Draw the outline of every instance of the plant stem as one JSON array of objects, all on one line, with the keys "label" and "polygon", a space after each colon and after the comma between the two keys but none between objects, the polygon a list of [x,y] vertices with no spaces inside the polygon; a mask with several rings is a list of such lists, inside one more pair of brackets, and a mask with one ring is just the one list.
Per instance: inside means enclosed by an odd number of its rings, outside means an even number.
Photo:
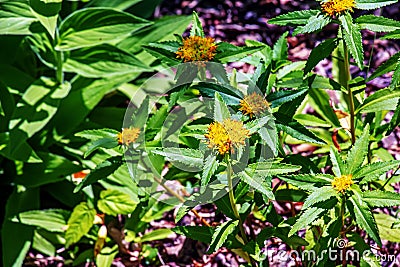
[{"label": "plant stem", "polygon": [[55,38],[55,40],[53,40],[54,44],[53,47],[55,55],[56,63],[56,79],[61,85],[64,81],[63,66],[63,64],[64,56],[62,51],[59,51],[55,50],[55,47],[59,40],[59,36],[58,29],[56,29]]},{"label": "plant stem", "polygon": [[[344,240],[346,238],[345,223],[345,207],[346,197],[344,196],[343,195],[342,200],[340,214],[342,222],[341,238]],[[346,248],[345,245],[342,249],[342,265],[343,267],[347,266],[346,255]]]},{"label": "plant stem", "polygon": [[348,103],[349,107],[350,115],[350,128],[351,138],[352,144],[354,144],[356,139],[355,130],[355,113],[354,100],[353,93],[349,85],[349,81],[351,80],[350,66],[348,49],[345,43],[344,38],[343,40],[343,45],[344,61],[345,87],[347,90]]}]

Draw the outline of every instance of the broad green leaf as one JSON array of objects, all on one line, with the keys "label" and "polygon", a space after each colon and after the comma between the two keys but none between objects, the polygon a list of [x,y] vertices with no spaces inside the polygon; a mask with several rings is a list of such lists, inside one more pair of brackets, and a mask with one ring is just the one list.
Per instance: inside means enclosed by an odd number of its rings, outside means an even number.
[{"label": "broad green leaf", "polygon": [[198,14],[194,11],[192,14],[192,25],[190,33],[191,36],[197,36],[204,37],[204,34],[200,19],[199,20]]},{"label": "broad green leaf", "polygon": [[288,34],[288,32],[286,32],[277,40],[278,41],[274,44],[272,54],[273,52],[273,60],[286,60],[288,55],[288,46],[286,38],[287,38]]},{"label": "broad green leaf", "polygon": [[395,192],[385,191],[374,190],[372,191],[366,191],[362,193],[362,199],[371,207],[384,207],[399,206],[400,204],[400,194]]},{"label": "broad green leaf", "polygon": [[329,186],[324,186],[313,192],[308,196],[303,205],[302,210],[305,210],[310,207],[317,203],[328,200],[329,199],[337,196],[337,192],[333,187]]},{"label": "broad green leaf", "polygon": [[221,96],[218,92],[215,92],[214,105],[214,121],[220,122],[221,123],[226,119],[230,118],[230,113],[228,108]]},{"label": "broad green leaf", "polygon": [[31,34],[30,28],[31,24],[37,20],[30,10],[29,5],[27,1],[0,1],[0,35],[27,35]]},{"label": "broad green leaf", "polygon": [[381,162],[376,162],[366,165],[361,168],[357,169],[353,174],[353,179],[358,179],[362,178],[363,179],[359,182],[361,183],[365,183],[373,181],[390,170],[394,169],[400,165],[400,161],[396,161],[395,160],[391,161]]},{"label": "broad green leaf", "polygon": [[302,213],[298,218],[295,223],[290,230],[288,235],[291,236],[301,229],[302,229],[313,223],[319,217],[322,212],[326,212],[326,210],[321,208],[313,207],[312,207],[302,212]]},{"label": "broad green leaf", "polygon": [[360,28],[363,29],[367,29],[376,32],[388,32],[400,29],[400,22],[398,21],[383,17],[372,15],[365,15],[357,18],[355,21]]},{"label": "broad green leaf", "polygon": [[136,207],[138,200],[134,200],[128,195],[117,190],[107,189],[109,190],[103,190],[100,194],[100,198],[97,203],[98,208],[107,215],[116,216],[119,214],[129,214],[133,212]]},{"label": "broad green leaf", "polygon": [[379,233],[381,238],[388,241],[393,242],[399,243],[400,241],[400,229],[393,229],[392,226],[396,221],[396,218],[384,213],[378,213],[373,215],[376,221],[378,227]]},{"label": "broad green leaf", "polygon": [[330,17],[320,13],[317,14],[317,15],[310,17],[305,25],[300,27],[297,27],[293,34],[294,35],[296,35],[302,33],[311,33],[322,29],[328,24],[331,22],[331,18]]},{"label": "broad green leaf", "polygon": [[357,0],[356,3],[356,8],[359,9],[367,10],[376,9],[389,5],[394,4],[398,2],[397,0]]},{"label": "broad green leaf", "polygon": [[319,144],[324,144],[324,141],[316,136],[306,128],[302,125],[293,119],[283,114],[279,113],[274,113],[274,114],[276,118],[276,126],[278,130],[281,130],[285,132],[295,138],[301,140],[308,142]]},{"label": "broad green leaf", "polygon": [[217,44],[217,53],[214,58],[214,60],[223,64],[231,62],[234,62],[239,61],[244,58],[263,49],[264,48],[263,46],[259,46],[255,47],[253,46],[239,47],[229,43],[224,42],[220,42],[218,43]]},{"label": "broad green leaf", "polygon": [[200,150],[184,148],[176,148],[170,147],[172,148],[164,148],[161,150],[152,150],[152,153],[166,157],[167,160],[172,162],[174,164],[180,164],[188,167],[195,168],[201,168],[203,165],[203,160],[204,156],[202,152]]},{"label": "broad green leaf", "polygon": [[382,75],[394,70],[399,63],[398,64],[400,57],[400,52],[397,52],[397,53],[393,55],[386,61],[377,68],[372,75],[368,77],[366,81],[370,81]]},{"label": "broad green leaf", "polygon": [[156,229],[143,235],[140,239],[140,242],[150,242],[152,241],[165,239],[169,237],[173,232],[172,229],[168,229],[167,228],[163,229]]},{"label": "broad green leaf", "polygon": [[70,212],[65,210],[57,209],[49,209],[47,210],[35,210],[27,211],[20,213],[14,217],[13,217],[11,221],[28,225],[39,227],[51,232],[64,232],[67,224],[67,219],[69,218]]},{"label": "broad green leaf", "polygon": [[347,155],[345,173],[342,173],[342,175],[347,174],[352,174],[361,166],[364,161],[368,151],[369,141],[369,125],[367,125],[364,129],[363,134],[358,138],[353,146],[352,146]]},{"label": "broad green leaf", "polygon": [[363,61],[364,57],[362,43],[362,39],[361,34],[357,26],[358,25],[353,24],[351,15],[348,13],[340,17],[339,15],[339,19],[343,30],[343,37],[347,46],[357,65],[361,70],[363,67]]},{"label": "broad green leaf", "polygon": [[[114,245],[114,247],[105,247],[101,250],[100,254],[97,255],[96,260],[96,266],[99,267],[108,267],[112,266],[112,264],[116,255],[119,253],[118,245]],[[93,255],[93,251],[92,253],[91,257]]]},{"label": "broad green leaf", "polygon": [[111,1],[107,0],[90,0],[92,1],[88,1],[87,6],[94,7],[109,7],[114,9],[123,10],[127,9],[145,0],[115,0]]},{"label": "broad green leaf", "polygon": [[363,201],[361,196],[358,192],[354,191],[353,190],[354,194],[349,198],[349,201],[353,204],[352,209],[349,210],[354,213],[355,217],[355,220],[358,225],[367,232],[370,237],[379,245],[377,246],[382,246],[375,220],[374,219],[371,212],[369,208]]},{"label": "broad green leaf", "polygon": [[45,0],[29,0],[30,4],[31,10],[34,15],[46,29],[53,39],[55,38],[55,33],[57,25],[58,15],[58,14],[61,9],[62,4],[62,0],[53,0],[49,1]]},{"label": "broad green leaf", "polygon": [[332,163],[333,167],[332,165],[333,172],[336,177],[340,177],[344,171],[345,166],[343,161],[341,157],[336,148],[330,147],[330,159]]},{"label": "broad green leaf", "polygon": [[218,165],[219,161],[216,159],[216,155],[214,154],[210,154],[205,160],[202,174],[201,179],[201,187],[205,187],[209,182],[211,177],[214,173],[218,167]]},{"label": "broad green leaf", "polygon": [[203,226],[177,226],[171,229],[173,231],[178,234],[183,235],[191,239],[203,242],[207,244],[211,242],[214,231],[215,230],[211,227]]},{"label": "broad green leaf", "polygon": [[74,190],[74,194],[80,191],[84,188],[100,180],[101,179],[105,179],[110,175],[116,171],[121,165],[123,163],[121,157],[117,156],[116,157],[112,157],[107,159],[101,163],[84,178],[77,186]]},{"label": "broad green leaf", "polygon": [[32,248],[46,255],[54,257],[56,252],[56,249],[54,245],[48,240],[36,231],[35,231],[32,244]]},{"label": "broad green leaf", "polygon": [[302,11],[297,11],[286,13],[288,14],[283,14],[276,17],[268,20],[268,23],[283,26],[304,25],[305,25],[310,18],[317,15],[320,12],[317,10],[300,10]]},{"label": "broad green leaf", "polygon": [[71,51],[70,55],[67,59],[63,66],[63,70],[66,72],[76,73],[84,77],[93,78],[102,78],[131,73],[139,73],[153,70],[144,64],[138,59],[132,55],[125,52],[113,46],[107,44],[103,44],[97,46],[79,49]]},{"label": "broad green leaf", "polygon": [[381,89],[371,95],[365,99],[363,103],[355,110],[356,114],[359,113],[367,113],[388,110],[395,110],[397,106],[397,104],[400,98],[400,89],[396,90],[386,89]]},{"label": "broad green leaf", "polygon": [[260,161],[260,162],[249,164],[247,168],[264,176],[273,176],[275,175],[288,173],[295,172],[301,169],[301,167],[299,166],[289,164],[273,162],[265,161]]},{"label": "broad green leaf", "polygon": [[131,33],[151,24],[149,21],[136,17],[128,13],[108,8],[86,8],[74,12],[63,21],[60,26],[60,38],[56,47],[57,50],[65,51],[85,47],[93,46],[104,43],[116,42],[130,35]]},{"label": "broad green leaf", "polygon": [[304,70],[304,74],[306,74],[312,70],[320,61],[330,56],[334,49],[337,47],[338,43],[338,39],[336,38],[330,38],[332,39],[327,39],[325,40],[312,50],[308,59]]},{"label": "broad green leaf", "polygon": [[320,115],[332,124],[332,126],[339,127],[341,126],[336,114],[330,104],[331,99],[327,92],[325,90],[321,90],[310,88],[309,91],[309,97],[314,101],[315,105],[311,105],[319,114]]},{"label": "broad green leaf", "polygon": [[73,210],[71,215],[68,221],[68,228],[65,234],[66,244],[66,248],[73,244],[79,241],[84,235],[88,233],[93,224],[93,221],[96,214],[96,210],[94,208],[90,208],[86,202],[82,202],[76,206]]},{"label": "broad green leaf", "polygon": [[232,221],[234,220],[229,220],[216,227],[215,231],[213,234],[211,243],[209,248],[207,252],[210,253],[217,251],[224,243],[229,235],[233,233],[237,228],[239,222],[238,220]]},{"label": "broad green leaf", "polygon": [[263,194],[269,199],[274,200],[275,198],[274,194],[273,194],[271,186],[271,182],[266,179],[266,176],[264,176],[254,170],[250,168],[246,168],[245,170],[239,173],[238,174],[238,175],[242,180],[243,181],[258,191]]},{"label": "broad green leaf", "polygon": [[84,157],[86,157],[92,153],[94,151],[100,148],[113,148],[117,146],[118,146],[117,136],[119,132],[115,130],[111,129],[102,129],[98,130],[87,130],[80,132],[74,135],[84,138],[85,138],[91,141],[89,146],[85,152]]}]

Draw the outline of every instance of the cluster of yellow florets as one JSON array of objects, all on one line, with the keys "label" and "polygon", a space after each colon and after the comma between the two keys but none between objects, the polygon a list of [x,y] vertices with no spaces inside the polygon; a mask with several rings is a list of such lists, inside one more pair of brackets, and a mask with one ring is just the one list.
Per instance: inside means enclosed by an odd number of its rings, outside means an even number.
[{"label": "cluster of yellow florets", "polygon": [[120,145],[124,145],[127,146],[132,143],[134,143],[137,139],[140,133],[140,129],[132,127],[128,128],[125,128],[121,130],[123,131],[117,134],[118,142]]},{"label": "cluster of yellow florets", "polygon": [[240,106],[239,110],[243,112],[243,114],[249,115],[250,119],[253,115],[258,115],[265,111],[269,106],[269,103],[260,95],[255,92],[251,94],[244,97],[244,99],[240,101]]},{"label": "cluster of yellow florets", "polygon": [[183,59],[185,63],[186,62],[199,61],[207,61],[212,60],[216,53],[217,46],[215,43],[215,39],[210,37],[191,36],[184,39],[183,42],[183,46],[179,47],[178,51],[176,52],[177,58]]},{"label": "cluster of yellow florets", "polygon": [[238,147],[245,144],[245,139],[250,137],[249,130],[244,128],[243,122],[238,121],[230,119],[225,119],[222,123],[218,122],[214,122],[209,125],[207,134],[204,135],[208,140],[208,144],[210,148],[214,148],[218,149],[219,154],[223,155],[230,152],[234,153],[234,147]]},{"label": "cluster of yellow florets", "polygon": [[323,12],[327,14],[332,17],[335,15],[338,15],[345,11],[351,11],[352,13],[354,6],[355,8],[355,0],[329,0],[321,4]]},{"label": "cluster of yellow florets", "polygon": [[340,177],[335,177],[333,181],[331,183],[333,188],[337,190],[339,192],[343,192],[345,191],[354,183],[352,179],[352,175],[350,174],[348,175],[343,175]]}]

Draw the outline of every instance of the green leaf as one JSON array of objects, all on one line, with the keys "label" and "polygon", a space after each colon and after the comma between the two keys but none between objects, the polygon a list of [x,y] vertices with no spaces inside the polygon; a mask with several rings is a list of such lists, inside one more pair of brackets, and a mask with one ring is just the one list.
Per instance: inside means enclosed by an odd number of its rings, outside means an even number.
[{"label": "green leaf", "polygon": [[203,226],[177,226],[171,229],[173,231],[178,234],[183,235],[191,239],[203,242],[207,244],[211,243],[212,238],[214,231],[215,230],[211,227]]},{"label": "green leaf", "polygon": [[332,163],[333,167],[332,165],[333,172],[336,177],[340,177],[345,171],[345,166],[343,161],[341,157],[336,148],[330,147],[330,159]]},{"label": "green leaf", "polygon": [[232,221],[234,220],[229,220],[216,227],[214,234],[213,234],[211,243],[207,253],[211,253],[217,251],[224,243],[229,235],[234,232],[237,228],[239,222],[238,220]]},{"label": "green leaf", "polygon": [[297,27],[293,34],[294,35],[300,34],[303,33],[311,33],[322,29],[328,24],[331,22],[331,18],[330,17],[320,13],[318,13],[318,14],[309,18],[306,25],[299,27]]},{"label": "green leaf", "polygon": [[324,186],[313,192],[308,196],[303,205],[302,209],[305,210],[310,207],[317,203],[325,201],[337,196],[337,192],[333,187],[329,186]]},{"label": "green leaf", "polygon": [[35,231],[32,244],[32,248],[46,255],[54,257],[55,255],[56,249],[54,245],[48,240],[36,231]]},{"label": "green leaf", "polygon": [[386,89],[381,89],[376,92],[365,99],[363,103],[356,109],[355,113],[367,113],[388,110],[395,110],[397,106],[397,104],[400,98],[400,89],[396,90]]},{"label": "green leaf", "polygon": [[27,1],[2,1],[0,4],[0,35],[26,35],[31,34],[30,28],[31,24],[37,20],[30,10],[30,8]]},{"label": "green leaf", "polygon": [[32,13],[40,22],[46,29],[53,39],[55,38],[55,33],[57,25],[58,15],[59,11],[61,10],[62,0],[29,0]]},{"label": "green leaf", "polygon": [[326,210],[321,208],[313,207],[311,207],[303,212],[298,218],[295,223],[290,230],[288,235],[291,236],[297,232],[299,230],[313,223],[319,217],[322,212],[326,212]]},{"label": "green leaf", "polygon": [[359,139],[358,138],[353,146],[352,146],[347,155],[346,164],[346,173],[342,173],[342,175],[347,174],[351,174],[361,166],[364,161],[368,151],[369,141],[369,125],[366,125],[362,134]]},{"label": "green leaf", "polygon": [[297,171],[301,169],[301,167],[299,166],[289,164],[273,162],[265,161],[261,161],[256,163],[250,164],[248,165],[247,169],[250,169],[264,176],[273,176],[275,175],[289,173]]},{"label": "green leaf", "polygon": [[392,32],[387,34],[380,39],[400,39],[400,30],[397,30]]},{"label": "green leaf", "polygon": [[89,146],[85,152],[84,155],[85,159],[89,155],[94,151],[100,148],[110,149],[118,146],[119,144],[116,137],[112,137],[114,138],[102,138],[91,142]]},{"label": "green leaf", "polygon": [[152,150],[152,153],[166,157],[167,160],[173,162],[171,163],[179,165],[181,164],[188,167],[195,168],[202,168],[204,155],[203,154],[200,150],[184,148],[176,148],[170,147],[172,148],[164,148],[161,150]]},{"label": "green leaf", "polygon": [[394,112],[393,116],[388,125],[386,134],[387,136],[391,134],[395,129],[399,124],[400,126],[400,98],[396,109]]},{"label": "green leaf", "polygon": [[373,214],[376,221],[378,227],[379,233],[381,238],[388,241],[393,242],[399,243],[400,241],[400,229],[393,229],[392,226],[396,221],[396,218],[386,214],[382,213]]},{"label": "green leaf", "polygon": [[240,60],[246,57],[251,54],[255,53],[265,48],[263,47],[265,46],[253,46],[239,47],[229,43],[224,42],[221,42],[217,43],[217,53],[214,58],[214,60],[220,63],[225,64],[223,63],[235,62]]},{"label": "green leaf", "polygon": [[330,125],[337,127],[341,127],[340,123],[333,109],[330,104],[330,97],[326,91],[312,88],[310,88],[309,91],[309,96],[315,103],[316,104],[311,106],[324,118],[332,124]]},{"label": "green leaf", "polygon": [[304,89],[299,89],[301,90],[287,90],[281,91],[283,90],[273,92],[269,94],[266,98],[266,100],[270,103],[272,108],[274,108],[291,101],[307,93],[308,90]]},{"label": "green leaf", "polygon": [[330,38],[332,39],[327,39],[322,42],[316,47],[312,50],[308,59],[304,70],[304,74],[306,74],[312,70],[320,61],[328,57],[338,45],[338,39],[336,38]]},{"label": "green leaf", "polygon": [[352,209],[350,209],[354,214],[356,223],[369,234],[369,236],[379,245],[377,246],[382,246],[377,227],[374,219],[371,212],[368,207],[363,201],[361,195],[357,192],[353,190],[354,194],[349,198],[350,201],[353,205]]},{"label": "green leaf", "polygon": [[399,206],[400,204],[400,194],[398,193],[387,191],[383,191],[376,190],[372,191],[366,191],[362,193],[362,199],[371,207],[384,207]]},{"label": "green leaf", "polygon": [[228,108],[221,96],[218,92],[215,92],[215,96],[214,101],[215,99],[214,106],[214,121],[220,122],[221,123],[226,119],[230,118],[230,113]]},{"label": "green leaf", "polygon": [[147,52],[157,59],[170,65],[176,65],[180,63],[181,61],[176,58],[176,53],[180,45],[178,42],[174,41],[163,41],[165,42],[151,43],[142,46],[145,50]]},{"label": "green leaf", "polygon": [[133,212],[139,202],[138,199],[134,200],[128,195],[117,190],[107,189],[109,190],[103,190],[100,194],[100,198],[97,203],[98,208],[104,213],[112,216],[116,216],[119,214],[129,214]]},{"label": "green leaf", "polygon": [[356,3],[356,8],[359,9],[367,10],[376,9],[389,5],[394,4],[398,2],[397,0],[357,0]]},{"label": "green leaf", "polygon": [[95,78],[102,78],[131,73],[139,73],[153,70],[147,66],[134,56],[123,51],[113,46],[106,44],[96,46],[78,49],[72,51],[63,66],[63,70],[66,72],[76,73],[84,77]]},{"label": "green leaf", "polygon": [[197,36],[204,37],[204,34],[200,19],[199,20],[198,14],[194,11],[192,14],[192,25],[190,33],[190,36]]},{"label": "green leaf", "polygon": [[136,17],[128,13],[108,8],[87,8],[85,9],[81,9],[73,13],[62,22],[60,26],[60,39],[56,47],[57,50],[65,51],[85,47],[93,46],[104,43],[116,42],[130,35],[131,33],[151,24],[149,21]]},{"label": "green leaf", "polygon": [[361,168],[357,169],[353,174],[353,179],[357,179],[364,178],[359,182],[361,183],[365,183],[373,181],[388,171],[393,169],[399,166],[400,165],[400,161],[392,160],[394,161],[380,162],[376,162],[366,165]]},{"label": "green leaf", "polygon": [[75,134],[75,136],[79,136],[80,137],[85,138],[92,141],[98,140],[104,138],[114,138],[114,140],[119,132],[113,129],[103,128],[101,129],[99,129],[85,130]]},{"label": "green leaf", "polygon": [[239,177],[246,183],[257,190],[258,191],[263,194],[269,199],[275,200],[275,197],[272,191],[271,185],[271,181],[264,176],[258,173],[253,169],[250,168],[246,168],[245,170],[239,173],[238,174]]},{"label": "green leaf", "polygon": [[288,46],[286,38],[287,38],[288,34],[288,32],[285,32],[276,42],[273,47],[273,60],[286,60],[288,55]]},{"label": "green leaf", "polygon": [[205,160],[202,174],[201,179],[201,187],[205,187],[209,182],[211,177],[215,172],[218,167],[219,162],[216,158],[216,155],[214,154],[210,154]]},{"label": "green leaf", "polygon": [[215,97],[215,92],[218,92],[221,96],[224,102],[228,105],[237,105],[241,102],[240,101],[244,96],[242,92],[233,87],[231,87],[227,85],[213,84],[209,83],[203,83],[201,82],[193,86],[193,88],[197,89],[209,97]]},{"label": "green leaf", "polygon": [[33,210],[20,213],[11,219],[11,221],[28,225],[39,227],[51,232],[64,232],[67,224],[67,220],[71,212],[65,210],[57,209],[49,209],[47,210]]},{"label": "green leaf", "polygon": [[382,64],[375,70],[373,74],[367,78],[367,82],[372,80],[391,71],[393,71],[399,63],[398,64],[400,57],[400,52],[397,52],[397,53],[393,55],[386,61]]},{"label": "green leaf", "polygon": [[[100,254],[97,255],[96,260],[96,266],[99,267],[108,267],[112,266],[113,261],[115,257],[119,252],[118,245],[114,245],[114,247],[105,247],[101,250]],[[91,254],[92,257],[93,253],[93,251]]]},{"label": "green leaf", "polygon": [[390,87],[392,90],[396,88],[395,87],[400,83],[400,58],[397,63],[393,73],[392,78],[390,85]]},{"label": "green leaf", "polygon": [[281,176],[280,177],[281,179],[301,189],[311,192],[316,191],[318,186],[319,187],[322,185],[329,184],[331,183],[334,177],[332,175],[320,174],[299,174],[301,175]]},{"label": "green leaf", "polygon": [[291,118],[281,113],[274,113],[274,114],[276,118],[276,126],[278,130],[281,130],[285,132],[295,138],[301,140],[308,142],[319,144],[324,144],[324,141],[316,136],[306,128],[298,122]]},{"label": "green leaf", "polygon": [[343,31],[343,37],[347,46],[357,65],[361,70],[363,67],[363,56],[364,58],[362,43],[362,39],[361,34],[357,26],[358,25],[353,24],[351,15],[348,13],[344,14],[346,15],[340,16],[339,15],[339,19],[341,23]]},{"label": "green leaf", "polygon": [[82,182],[78,184],[74,190],[74,194],[80,191],[84,188],[100,180],[101,179],[105,179],[110,175],[116,171],[122,164],[122,160],[120,156],[116,156],[107,159],[101,163],[93,170],[86,176]]},{"label": "green leaf", "polygon": [[142,243],[144,242],[148,242],[165,239],[169,237],[173,232],[172,229],[168,229],[166,228],[164,229],[156,229],[145,234],[140,238],[140,242]]},{"label": "green leaf", "polygon": [[82,202],[76,206],[73,210],[71,215],[68,221],[68,228],[65,234],[66,244],[66,248],[73,244],[79,241],[84,235],[88,233],[93,224],[93,221],[96,214],[96,209],[90,208],[86,202]]},{"label": "green leaf", "polygon": [[307,21],[312,17],[320,13],[318,10],[300,10],[302,11],[297,11],[286,13],[288,14],[283,14],[276,17],[268,20],[268,23],[282,26],[286,26],[303,25],[307,24]]},{"label": "green leaf", "polygon": [[372,15],[365,15],[357,18],[355,21],[360,28],[363,29],[367,29],[376,32],[388,32],[400,29],[400,22],[398,21],[383,17]]}]

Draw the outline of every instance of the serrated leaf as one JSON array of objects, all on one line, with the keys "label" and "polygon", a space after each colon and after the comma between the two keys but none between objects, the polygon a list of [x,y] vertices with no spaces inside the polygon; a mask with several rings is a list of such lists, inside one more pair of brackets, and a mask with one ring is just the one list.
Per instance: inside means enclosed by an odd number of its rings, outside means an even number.
[{"label": "serrated leaf", "polygon": [[209,248],[207,252],[209,254],[216,251],[217,250],[223,245],[229,235],[234,232],[237,228],[239,222],[238,220],[232,221],[234,220],[230,220],[216,227],[214,234],[213,234],[211,243]]},{"label": "serrated leaf", "polygon": [[97,140],[103,138],[116,138],[118,131],[117,131],[113,129],[103,128],[104,129],[85,130],[75,134],[75,136],[79,136],[80,137],[85,138],[92,141]]},{"label": "serrated leaf", "polygon": [[251,46],[239,47],[229,43],[224,42],[221,42],[217,43],[217,54],[215,55],[214,60],[218,62],[223,64],[231,62],[235,62],[240,60],[246,57],[263,49],[264,49],[264,46],[256,46],[258,47]]},{"label": "serrated leaf", "polygon": [[367,29],[376,32],[388,32],[400,29],[400,22],[398,21],[383,17],[372,15],[365,15],[357,18],[355,21],[360,28],[363,29]]},{"label": "serrated leaf", "polygon": [[361,184],[373,181],[388,171],[393,169],[399,166],[400,165],[400,161],[392,160],[394,161],[380,162],[376,162],[366,165],[361,168],[357,169],[353,174],[353,179],[358,179],[363,178],[360,182]]},{"label": "serrated leaf", "polygon": [[17,215],[11,219],[11,221],[28,225],[39,227],[51,232],[64,232],[65,230],[64,228],[67,224],[67,220],[70,214],[70,211],[59,209],[48,209],[46,210],[34,210],[22,212]]},{"label": "serrated leaf", "polygon": [[303,10],[299,11],[295,11],[280,15],[274,18],[268,20],[268,23],[283,26],[304,25],[305,25],[310,18],[318,14],[320,12],[317,10]]},{"label": "serrated leaf", "polygon": [[391,32],[382,37],[381,39],[400,39],[400,30],[396,30],[396,31]]},{"label": "serrated leaf", "polygon": [[211,242],[214,231],[215,230],[211,227],[205,226],[177,226],[171,229],[173,231],[178,234],[183,235],[191,239],[203,242],[207,244]]},{"label": "serrated leaf", "polygon": [[398,0],[357,0],[356,3],[356,8],[359,9],[368,10],[375,9],[389,5],[393,4],[398,2]]},{"label": "serrated leaf", "polygon": [[341,23],[343,31],[343,37],[347,46],[357,65],[361,70],[363,67],[363,56],[364,58],[362,43],[362,39],[361,34],[357,26],[358,25],[353,24],[351,15],[348,13],[344,14],[346,15],[340,16],[339,15],[339,19]]},{"label": "serrated leaf", "polygon": [[342,173],[342,175],[345,174],[353,174],[354,171],[361,166],[364,161],[368,151],[369,139],[369,125],[367,125],[364,129],[363,133],[360,137],[360,138],[356,140],[355,144],[352,146],[347,155],[346,164],[346,173]]},{"label": "serrated leaf", "polygon": [[284,174],[288,173],[295,172],[301,169],[301,166],[294,165],[283,163],[272,162],[266,161],[260,161],[260,162],[249,164],[247,168],[260,174],[260,175],[267,176],[272,176],[280,174]]},{"label": "serrated leaf", "polygon": [[395,129],[399,124],[400,126],[400,99],[399,99],[396,110],[395,110],[392,118],[389,123],[386,134],[387,136],[391,134]]},{"label": "serrated leaf", "polygon": [[367,82],[372,80],[391,71],[393,71],[399,63],[398,64],[400,57],[400,52],[397,52],[397,53],[393,55],[386,61],[382,64],[375,70],[373,74],[367,78]]},{"label": "serrated leaf", "polygon": [[298,90],[292,90],[276,91],[269,94],[266,98],[266,100],[270,103],[272,108],[274,108],[291,101],[307,93],[307,89],[302,89]]},{"label": "serrated leaf", "polygon": [[175,223],[177,223],[188,213],[191,208],[192,207],[187,206],[182,203],[178,207],[178,211],[176,213],[175,219]]},{"label": "serrated leaf", "polygon": [[217,159],[215,154],[210,154],[205,160],[202,174],[201,181],[201,187],[205,187],[209,182],[212,175],[213,175],[217,168],[219,163]]},{"label": "serrated leaf", "polygon": [[279,178],[299,188],[307,191],[312,192],[318,189],[321,185],[330,184],[335,176],[324,174],[299,174],[301,175],[281,176]]},{"label": "serrated leaf", "polygon": [[167,160],[170,161],[175,164],[182,164],[189,167],[198,168],[202,168],[204,155],[203,154],[200,150],[184,148],[164,148],[161,150],[152,150],[152,153],[166,157]]},{"label": "serrated leaf", "polygon": [[325,40],[312,50],[308,59],[304,70],[304,74],[306,74],[312,70],[320,61],[328,57],[338,45],[338,39],[336,38],[330,38],[332,39],[327,39]]},{"label": "serrated leaf", "polygon": [[288,234],[290,237],[294,234],[299,230],[304,228],[313,223],[319,216],[322,212],[326,212],[326,210],[321,208],[313,207],[311,207],[303,212],[298,218],[295,223],[292,227]]},{"label": "serrated leaf", "polygon": [[320,13],[317,14],[317,15],[310,17],[308,21],[307,20],[307,24],[301,27],[297,27],[293,34],[294,35],[296,35],[302,33],[311,33],[322,29],[328,24],[331,22],[331,18],[330,17]]},{"label": "serrated leaf", "polygon": [[334,173],[336,177],[340,177],[344,171],[345,165],[341,157],[336,148],[330,147],[330,159],[332,163],[333,166],[332,167]]},{"label": "serrated leaf", "polygon": [[265,195],[268,199],[272,199],[273,200],[275,199],[270,183],[266,177],[258,173],[254,170],[249,168],[246,168],[245,170],[239,173],[238,174],[239,178],[240,176],[242,180],[243,181],[261,193]]},{"label": "serrated leaf", "polygon": [[230,118],[230,113],[228,108],[221,96],[218,92],[215,92],[215,96],[214,101],[215,99],[214,106],[214,121],[217,121],[221,123],[226,119]]},{"label": "serrated leaf", "polygon": [[93,221],[96,214],[96,210],[94,208],[90,208],[86,202],[82,202],[76,206],[73,210],[71,215],[68,221],[68,228],[65,234],[66,244],[66,248],[73,244],[79,241],[84,235],[88,233],[93,224]]},{"label": "serrated leaf", "polygon": [[384,207],[399,206],[400,204],[400,194],[395,192],[385,191],[374,190],[372,191],[366,191],[362,193],[362,199],[371,207]]},{"label": "serrated leaf", "polygon": [[287,38],[288,34],[288,32],[285,32],[276,42],[273,47],[273,51],[272,52],[273,56],[273,60],[286,60],[288,55],[288,46],[286,38]]},{"label": "serrated leaf", "polygon": [[392,242],[400,243],[400,229],[393,229],[392,226],[396,221],[396,218],[384,213],[377,213],[379,214],[374,214],[374,217],[376,221],[378,227],[379,233],[381,238],[389,241]]},{"label": "serrated leaf", "polygon": [[324,186],[313,192],[308,196],[303,205],[302,209],[304,210],[312,206],[317,203],[328,200],[333,197],[335,197],[337,196],[337,192],[333,187],[329,186]]},{"label": "serrated leaf", "polygon": [[331,123],[332,126],[340,127],[341,126],[337,116],[331,106],[330,100],[331,101],[330,97],[326,91],[324,90],[320,90],[312,88],[310,88],[309,91],[309,96],[315,103],[316,104],[311,106],[324,118]]},{"label": "serrated leaf", "polygon": [[204,37],[204,34],[200,19],[199,18],[197,13],[195,12],[193,12],[192,15],[192,26],[190,32],[190,36],[197,36]]},{"label": "serrated leaf", "polygon": [[215,96],[215,92],[218,92],[221,96],[224,101],[227,105],[238,105],[240,101],[244,97],[243,93],[235,88],[228,85],[213,84],[200,82],[192,87],[195,88],[209,97],[213,97]]},{"label": "serrated leaf", "polygon": [[87,186],[88,186],[102,179],[106,179],[106,178],[117,170],[123,164],[122,159],[120,156],[114,156],[116,157],[112,157],[105,160],[101,163],[93,170],[86,176],[82,182],[78,184],[74,190],[74,194],[80,191]]},{"label": "serrated leaf", "polygon": [[356,223],[363,229],[367,232],[370,237],[379,245],[377,246],[382,246],[377,227],[374,219],[371,212],[368,207],[363,201],[361,195],[357,192],[353,190],[353,194],[349,199],[353,206],[351,210],[354,214]]},{"label": "serrated leaf", "polygon": [[396,66],[393,73],[391,82],[390,83],[390,89],[394,90],[396,86],[400,83],[400,58],[397,62]]},{"label": "serrated leaf", "polygon": [[103,190],[100,194],[100,198],[97,203],[98,208],[107,215],[116,216],[119,214],[129,214],[133,212],[136,207],[137,203],[139,203],[138,199],[134,200],[128,195],[117,190],[107,189],[109,190]]},{"label": "serrated leaf", "polygon": [[162,229],[156,229],[146,233],[140,238],[140,241],[141,243],[146,242],[150,242],[152,241],[165,239],[169,237],[173,232],[172,229],[164,228],[160,228]]},{"label": "serrated leaf", "polygon": [[383,89],[379,90],[365,99],[363,103],[356,109],[355,113],[367,113],[388,110],[395,110],[397,106],[397,102],[399,101],[400,97],[400,89],[396,90],[392,90],[387,88],[388,89]]}]

